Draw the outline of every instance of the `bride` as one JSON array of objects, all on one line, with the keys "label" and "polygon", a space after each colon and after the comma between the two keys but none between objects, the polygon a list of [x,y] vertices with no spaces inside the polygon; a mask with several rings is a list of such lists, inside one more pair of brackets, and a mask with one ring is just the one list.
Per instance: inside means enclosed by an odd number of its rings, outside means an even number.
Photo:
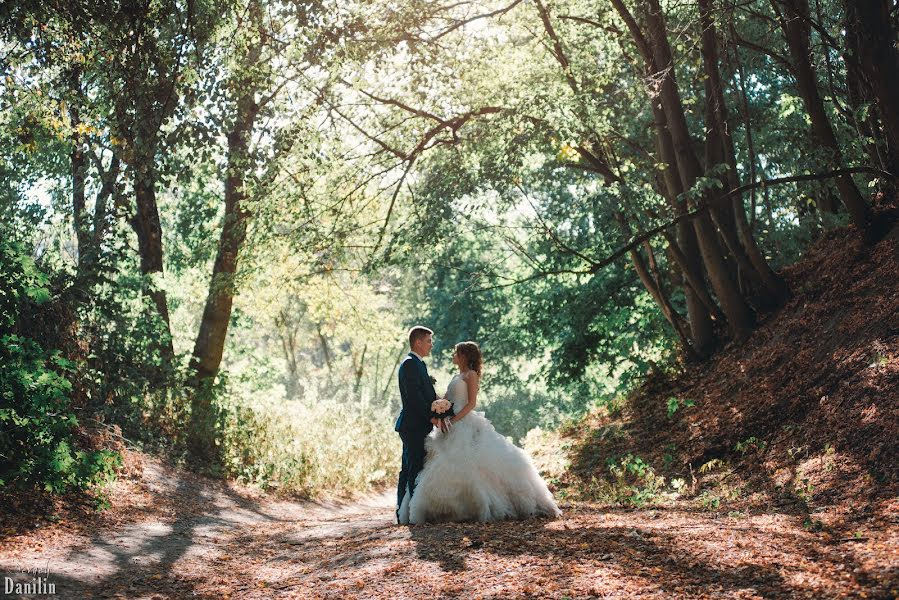
[{"label": "bride", "polygon": [[474,412],[481,373],[482,355],[475,342],[461,342],[454,347],[453,360],[459,371],[449,383],[446,396],[453,406],[452,424],[445,433],[436,428],[426,440],[427,456],[423,470],[419,473],[413,497],[405,493],[399,512],[400,524],[448,521],[495,521],[539,516],[558,517],[561,513],[546,485],[533,465],[529,456],[496,431],[482,413]]}]

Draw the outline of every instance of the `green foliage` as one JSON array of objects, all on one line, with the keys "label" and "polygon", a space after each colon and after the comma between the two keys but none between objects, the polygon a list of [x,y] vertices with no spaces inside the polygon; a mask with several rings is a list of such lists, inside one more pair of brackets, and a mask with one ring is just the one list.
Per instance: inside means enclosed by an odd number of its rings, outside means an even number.
[{"label": "green foliage", "polygon": [[269,392],[249,396],[221,395],[218,401],[218,424],[222,461],[228,474],[266,489],[312,497],[331,494],[345,494],[368,489],[375,485],[394,482],[400,450],[398,435],[383,425],[394,416],[389,406],[378,406],[364,402],[349,404],[327,399],[310,405],[287,401]]},{"label": "green foliage", "polygon": [[676,497],[683,484],[682,480],[673,480],[671,489],[667,490],[665,478],[657,474],[651,466],[638,456],[628,454],[620,458],[610,457],[606,460],[610,478],[592,478],[590,483],[583,492],[585,496],[594,500],[625,506],[641,507],[646,505],[660,502],[668,498]]},{"label": "green foliage", "polygon": [[43,304],[50,299],[46,276],[37,269],[33,261],[18,248],[0,240],[0,364],[0,486],[38,487],[53,493],[61,493],[70,489],[84,489],[110,483],[121,460],[118,454],[109,450],[89,451],[81,450],[75,436],[78,420],[71,404],[72,384],[70,378],[75,365],[61,356],[58,351],[47,351],[36,341],[15,333],[22,310],[28,310],[32,304]]},{"label": "green foliage", "polygon": [[527,436],[533,430],[556,428],[575,409],[558,394],[552,394],[534,384],[528,385],[524,382],[508,384],[487,382],[484,386],[484,404],[483,409],[487,418],[491,420],[497,430],[510,437],[517,443]]},{"label": "green foliage", "polygon": [[767,442],[759,439],[754,436],[752,436],[744,440],[736,443],[734,449],[736,451],[743,455],[747,454],[749,452],[759,453],[763,452],[767,446]]},{"label": "green foliage", "polygon": [[690,399],[679,400],[677,397],[673,396],[667,399],[666,404],[668,419],[672,418],[677,411],[682,407],[687,408],[694,406],[695,402]]}]

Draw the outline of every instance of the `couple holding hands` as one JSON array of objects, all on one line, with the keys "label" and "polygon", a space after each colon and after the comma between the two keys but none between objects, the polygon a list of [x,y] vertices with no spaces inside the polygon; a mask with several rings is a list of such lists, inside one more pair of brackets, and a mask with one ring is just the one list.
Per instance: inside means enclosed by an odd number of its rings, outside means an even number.
[{"label": "couple holding hands", "polygon": [[463,342],[456,344],[452,358],[459,371],[449,383],[444,397],[439,399],[424,361],[433,347],[433,331],[417,325],[409,331],[410,353],[402,360],[398,375],[402,409],[394,425],[403,442],[402,464],[397,491],[397,523],[404,524],[455,521],[494,521],[542,516],[555,518],[561,514],[550,492],[527,454],[498,432],[482,413],[474,411],[482,373],[482,354],[476,342]]}]

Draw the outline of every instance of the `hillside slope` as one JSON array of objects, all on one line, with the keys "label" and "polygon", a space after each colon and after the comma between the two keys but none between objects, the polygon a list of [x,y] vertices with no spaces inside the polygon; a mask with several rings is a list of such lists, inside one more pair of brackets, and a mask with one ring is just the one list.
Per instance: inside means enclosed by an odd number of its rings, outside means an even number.
[{"label": "hillside slope", "polygon": [[766,319],[745,345],[727,347],[712,362],[689,368],[675,376],[654,373],[627,401],[618,413],[602,410],[568,432],[571,466],[566,478],[577,489],[603,478],[609,479],[610,465],[641,460],[663,475],[684,478],[689,492],[714,509],[725,503],[737,505],[788,504],[808,514],[828,508],[844,515],[887,511],[899,485],[899,227],[875,247],[866,249],[849,228],[832,231],[816,244],[800,262],[783,271],[795,295],[783,309]]}]

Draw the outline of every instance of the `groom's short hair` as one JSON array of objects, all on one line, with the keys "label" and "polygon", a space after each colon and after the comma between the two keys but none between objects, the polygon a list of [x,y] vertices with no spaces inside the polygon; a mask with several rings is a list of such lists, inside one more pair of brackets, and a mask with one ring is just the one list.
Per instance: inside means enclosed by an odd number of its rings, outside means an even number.
[{"label": "groom's short hair", "polygon": [[425,337],[428,335],[433,335],[433,331],[425,327],[421,326],[413,326],[409,331],[408,337],[409,341],[410,348],[413,347],[416,341]]}]

